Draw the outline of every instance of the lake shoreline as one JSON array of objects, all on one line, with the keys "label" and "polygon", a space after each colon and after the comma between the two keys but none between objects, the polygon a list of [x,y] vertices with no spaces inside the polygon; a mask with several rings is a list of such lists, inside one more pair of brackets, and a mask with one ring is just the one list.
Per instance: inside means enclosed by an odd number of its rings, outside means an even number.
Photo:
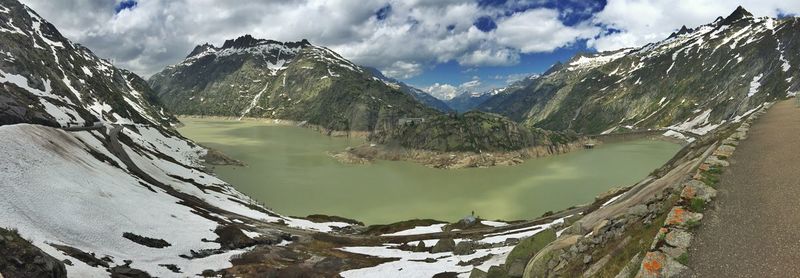
[{"label": "lake shoreline", "polygon": [[537,146],[512,151],[496,152],[440,152],[420,149],[392,148],[383,145],[373,144],[363,144],[355,147],[351,147],[339,152],[328,152],[329,156],[344,164],[371,164],[377,160],[392,161],[406,161],[423,165],[430,168],[445,169],[486,168],[500,166],[510,166],[522,164],[527,160],[563,154],[578,150],[585,149],[585,145],[591,142],[597,144],[587,139],[584,139],[564,144]]},{"label": "lake shoreline", "polygon": [[[198,117],[193,120],[184,118],[185,127],[181,128],[180,133],[203,145],[224,152],[230,157],[246,162],[246,166],[215,166],[213,174],[235,186],[240,191],[288,215],[309,215],[320,213],[356,219],[367,225],[379,223],[391,223],[407,219],[424,218],[437,219],[450,222],[459,220],[472,211],[482,218],[512,220],[537,218],[547,211],[558,211],[566,207],[587,202],[610,188],[628,185],[644,176],[673,155],[678,146],[658,140],[646,140],[598,145],[594,150],[576,151],[540,159],[531,159],[513,167],[500,167],[457,169],[445,171],[406,161],[378,161],[370,165],[345,165],[331,158],[327,153],[365,144],[361,139],[322,136],[316,132],[287,123],[261,119],[236,121]],[[452,198],[459,191],[463,198]],[[505,200],[499,208],[496,200]]]}]

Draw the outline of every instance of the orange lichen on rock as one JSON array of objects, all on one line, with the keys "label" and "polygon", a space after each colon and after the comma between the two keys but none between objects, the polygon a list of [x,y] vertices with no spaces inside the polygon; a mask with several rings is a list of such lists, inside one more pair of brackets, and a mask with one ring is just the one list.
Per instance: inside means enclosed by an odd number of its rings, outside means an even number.
[{"label": "orange lichen on rock", "polygon": [[647,253],[642,265],[645,270],[650,274],[656,274],[660,272],[662,268],[662,265],[660,261],[664,259],[659,257],[659,253],[650,252],[648,253]]},{"label": "orange lichen on rock", "polygon": [[667,220],[667,224],[673,225],[676,224],[681,224],[685,222],[684,219],[684,215],[686,211],[683,208],[679,207],[675,207],[670,213],[668,216]]}]

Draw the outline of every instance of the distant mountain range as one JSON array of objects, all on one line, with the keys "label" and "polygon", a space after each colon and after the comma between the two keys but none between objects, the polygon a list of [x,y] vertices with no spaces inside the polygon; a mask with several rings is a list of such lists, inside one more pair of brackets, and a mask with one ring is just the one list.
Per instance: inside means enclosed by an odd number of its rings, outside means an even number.
[{"label": "distant mountain range", "polygon": [[775,19],[766,17],[756,18],[740,6],[729,16],[695,28],[682,28],[664,40],[641,47],[594,54],[579,55],[564,64],[558,64],[523,88],[508,91],[486,100],[477,108],[483,111],[498,113],[524,124],[550,130],[574,130],[584,134],[607,133],[659,128],[702,134],[726,122],[734,121],[766,102],[785,98],[796,93],[800,85],[798,76],[800,63],[800,20],[794,17]]},{"label": "distant mountain range", "polygon": [[479,93],[480,92],[464,92],[451,99],[446,101],[447,105],[458,112],[462,113],[473,110],[477,110],[478,107],[486,101],[499,94],[503,94],[521,89],[532,83],[539,75],[532,75],[512,83],[505,87],[492,89],[488,91]]}]

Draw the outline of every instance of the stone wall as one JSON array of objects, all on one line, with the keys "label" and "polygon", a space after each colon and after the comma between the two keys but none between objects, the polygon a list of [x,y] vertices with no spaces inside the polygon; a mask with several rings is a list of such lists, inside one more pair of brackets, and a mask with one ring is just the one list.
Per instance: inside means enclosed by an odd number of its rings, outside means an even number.
[{"label": "stone wall", "polygon": [[[734,123],[724,126],[686,146],[671,160],[644,180],[600,207],[595,211],[589,212],[580,220],[560,231],[556,240],[533,256],[525,268],[524,277],[594,277],[600,272],[614,270],[618,277],[670,277],[682,272],[687,259],[686,250],[692,240],[691,230],[703,218],[697,207],[703,207],[716,196],[716,190],[710,185],[722,167],[728,166],[727,158],[732,154],[739,141],[745,138],[751,122],[770,106],[766,106],[750,116],[740,124]],[[617,252],[624,249],[629,250],[638,242],[631,242],[633,238],[641,237],[645,226],[654,233],[656,238],[651,240],[647,236],[641,239],[642,249],[624,265],[610,264]]]}]

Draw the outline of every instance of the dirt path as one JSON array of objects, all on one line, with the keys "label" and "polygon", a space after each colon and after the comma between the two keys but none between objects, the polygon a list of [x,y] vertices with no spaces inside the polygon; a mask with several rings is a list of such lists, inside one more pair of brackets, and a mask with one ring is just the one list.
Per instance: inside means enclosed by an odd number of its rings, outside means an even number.
[{"label": "dirt path", "polygon": [[722,175],[718,186],[719,196],[713,208],[706,211],[705,217],[689,252],[689,267],[694,271],[685,277],[800,277],[800,225],[800,109],[795,104],[795,100],[788,100],[776,104],[764,115],[753,123],[746,140],[742,141],[730,160],[731,164]]}]

